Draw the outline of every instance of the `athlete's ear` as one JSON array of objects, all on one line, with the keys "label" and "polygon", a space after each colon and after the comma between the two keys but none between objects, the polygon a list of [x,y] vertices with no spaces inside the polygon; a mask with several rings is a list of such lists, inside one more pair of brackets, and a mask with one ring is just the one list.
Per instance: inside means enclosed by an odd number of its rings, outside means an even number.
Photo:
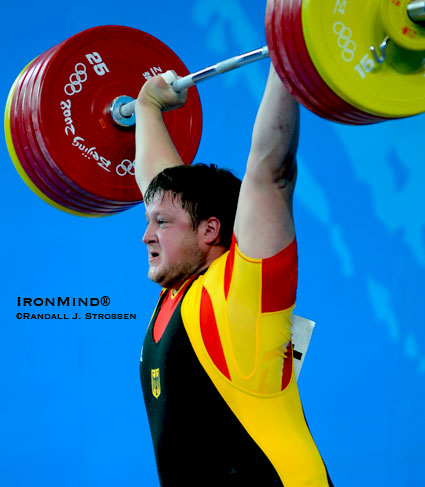
[{"label": "athlete's ear", "polygon": [[205,244],[212,245],[219,243],[220,239],[220,232],[221,224],[219,220],[215,217],[211,217],[206,220],[204,220],[200,223],[199,228],[202,237]]}]

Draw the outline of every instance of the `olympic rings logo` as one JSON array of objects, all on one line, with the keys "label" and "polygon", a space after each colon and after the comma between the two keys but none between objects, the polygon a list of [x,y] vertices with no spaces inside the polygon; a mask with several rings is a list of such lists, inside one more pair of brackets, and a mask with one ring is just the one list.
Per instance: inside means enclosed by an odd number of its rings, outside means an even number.
[{"label": "olympic rings logo", "polygon": [[116,173],[120,176],[125,176],[126,174],[135,175],[134,165],[134,161],[131,161],[127,159],[124,159],[116,168]]},{"label": "olympic rings logo", "polygon": [[82,85],[87,79],[86,66],[82,63],[77,63],[75,66],[75,72],[69,76],[69,82],[64,88],[64,92],[69,96],[79,93],[82,89]]},{"label": "olympic rings logo", "polygon": [[351,29],[343,24],[343,22],[339,21],[333,25],[333,31],[338,37],[337,41],[339,46],[342,50],[341,56],[346,62],[350,62],[354,59],[354,55],[356,50],[356,46],[355,42],[351,39],[352,35]]}]

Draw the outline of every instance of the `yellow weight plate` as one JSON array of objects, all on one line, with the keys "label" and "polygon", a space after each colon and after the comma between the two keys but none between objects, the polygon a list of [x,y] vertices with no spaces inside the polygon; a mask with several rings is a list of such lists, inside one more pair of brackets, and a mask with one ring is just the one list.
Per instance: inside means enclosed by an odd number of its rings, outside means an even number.
[{"label": "yellow weight plate", "polygon": [[425,52],[408,50],[390,41],[387,46],[385,62],[378,64],[370,51],[371,45],[377,49],[387,35],[381,15],[381,4],[379,0],[300,0],[303,31],[310,57],[325,83],[339,96],[353,106],[368,113],[389,118],[399,118],[425,112],[424,67]]},{"label": "yellow weight plate", "polygon": [[29,63],[20,73],[14,82],[9,93],[6,103],[4,119],[4,126],[6,143],[10,157],[17,171],[22,179],[33,192],[44,201],[59,210],[73,215],[87,217],[95,217],[106,216],[102,214],[89,214],[76,212],[57,203],[44,194],[31,180],[26,173],[20,162],[15,150],[11,133],[10,114],[11,105],[16,86],[29,65]]},{"label": "yellow weight plate", "polygon": [[407,7],[412,0],[380,0],[380,13],[385,31],[392,41],[404,48],[410,50],[425,51],[425,30],[424,26],[411,20],[407,12]]}]

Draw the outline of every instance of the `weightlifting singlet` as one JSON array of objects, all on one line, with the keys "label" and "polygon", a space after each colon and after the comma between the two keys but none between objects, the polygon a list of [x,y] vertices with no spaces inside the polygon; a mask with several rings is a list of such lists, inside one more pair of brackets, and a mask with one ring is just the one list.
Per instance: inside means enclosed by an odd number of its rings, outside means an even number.
[{"label": "weightlifting singlet", "polygon": [[[272,259],[250,259],[242,255],[234,242],[229,251],[214,262],[207,271],[185,286],[172,304],[170,291],[163,291],[144,340],[140,368],[141,381],[150,425],[160,482],[162,487],[193,486],[213,486],[217,487],[254,485],[260,487],[328,487],[332,485],[305,421],[292,368],[292,349],[290,341],[290,317],[295,301],[296,279],[296,241]],[[158,342],[153,339],[153,326],[157,319],[169,322]]]}]

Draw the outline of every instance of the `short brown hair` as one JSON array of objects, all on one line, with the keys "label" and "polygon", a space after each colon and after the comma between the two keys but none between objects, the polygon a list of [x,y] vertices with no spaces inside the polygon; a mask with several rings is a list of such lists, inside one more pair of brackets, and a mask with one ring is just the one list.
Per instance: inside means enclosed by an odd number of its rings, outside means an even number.
[{"label": "short brown hair", "polygon": [[171,192],[174,197],[179,197],[183,208],[189,213],[195,230],[202,221],[214,216],[220,221],[220,243],[226,247],[230,248],[241,182],[233,173],[228,170],[219,168],[215,165],[195,164],[188,166],[184,165],[167,168],[157,175],[150,183],[143,197],[147,206],[157,193]]}]

